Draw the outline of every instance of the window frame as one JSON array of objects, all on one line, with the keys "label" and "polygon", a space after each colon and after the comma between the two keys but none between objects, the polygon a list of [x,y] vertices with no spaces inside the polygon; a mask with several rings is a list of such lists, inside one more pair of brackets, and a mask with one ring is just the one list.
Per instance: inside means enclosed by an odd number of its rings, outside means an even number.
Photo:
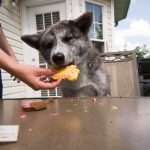
[{"label": "window frame", "polygon": [[91,0],[85,0],[83,5],[83,7],[84,5],[83,10],[86,11],[86,2],[89,3],[101,6],[102,8],[102,25],[103,39],[90,38],[91,41],[99,42],[103,43],[103,47],[104,47],[102,50],[103,53],[105,50],[105,45],[106,41],[105,43],[106,39],[105,41],[106,36],[105,31],[105,22],[104,15],[105,17],[105,12],[106,6],[105,8],[106,5],[104,1],[104,3],[100,2],[98,2]]}]

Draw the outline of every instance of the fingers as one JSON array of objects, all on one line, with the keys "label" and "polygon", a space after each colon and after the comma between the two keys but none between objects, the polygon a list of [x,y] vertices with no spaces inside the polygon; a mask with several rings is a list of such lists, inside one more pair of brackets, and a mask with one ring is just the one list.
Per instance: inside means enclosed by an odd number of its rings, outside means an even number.
[{"label": "fingers", "polygon": [[13,81],[16,81],[17,78],[12,75],[11,74],[11,78],[13,78]]},{"label": "fingers", "polygon": [[20,79],[17,78],[17,83],[20,83],[21,82]]},{"label": "fingers", "polygon": [[57,71],[53,69],[46,69],[40,68],[40,74],[48,76],[50,76],[54,75]]},{"label": "fingers", "polygon": [[17,81],[17,83],[20,83],[20,79],[18,79],[18,78],[13,76],[12,74],[11,77],[12,79],[13,77],[13,81]]},{"label": "fingers", "polygon": [[[52,89],[56,87],[60,84],[62,80],[60,79],[61,80],[50,81],[52,82],[48,81],[44,82],[45,81],[39,81],[39,89]],[[37,88],[37,90],[38,90],[38,89]]]},{"label": "fingers", "polygon": [[16,81],[18,79],[15,77],[14,76],[13,81]]},{"label": "fingers", "polygon": [[41,76],[40,79],[42,81],[46,80],[48,77],[46,76]]}]

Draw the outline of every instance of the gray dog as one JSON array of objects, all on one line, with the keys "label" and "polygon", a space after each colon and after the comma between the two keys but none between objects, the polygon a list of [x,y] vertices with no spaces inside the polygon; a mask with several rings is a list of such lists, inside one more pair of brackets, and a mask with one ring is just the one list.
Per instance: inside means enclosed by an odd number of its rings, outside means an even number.
[{"label": "gray dog", "polygon": [[23,41],[40,52],[50,66],[57,68],[74,64],[80,69],[80,74],[78,80],[73,82],[67,81],[65,80],[61,82],[60,88],[64,96],[69,97],[75,96],[74,97],[78,96],[83,97],[87,96],[91,97],[96,96],[105,96],[110,95],[109,78],[106,72],[101,67],[101,61],[99,52],[94,48],[92,44],[87,35],[89,29],[92,22],[92,12],[86,12],[81,16],[74,20],[65,21],[61,21],[47,28],[43,33],[30,35],[25,35],[21,37]]}]

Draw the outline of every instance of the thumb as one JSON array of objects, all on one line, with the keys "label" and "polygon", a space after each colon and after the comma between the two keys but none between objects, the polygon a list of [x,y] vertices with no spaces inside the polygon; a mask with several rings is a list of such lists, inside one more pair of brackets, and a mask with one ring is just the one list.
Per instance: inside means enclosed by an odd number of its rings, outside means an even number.
[{"label": "thumb", "polygon": [[43,75],[50,76],[54,75],[57,71],[53,69],[46,69],[40,68],[40,73]]}]

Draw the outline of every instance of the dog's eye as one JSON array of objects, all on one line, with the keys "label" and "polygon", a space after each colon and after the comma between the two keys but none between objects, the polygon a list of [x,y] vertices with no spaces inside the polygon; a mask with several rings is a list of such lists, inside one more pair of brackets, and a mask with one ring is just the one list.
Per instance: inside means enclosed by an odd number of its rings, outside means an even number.
[{"label": "dog's eye", "polygon": [[53,44],[49,42],[50,43],[46,43],[45,48],[48,49],[52,48]]},{"label": "dog's eye", "polygon": [[67,36],[63,38],[64,43],[65,42],[69,42],[72,38],[72,36]]}]

